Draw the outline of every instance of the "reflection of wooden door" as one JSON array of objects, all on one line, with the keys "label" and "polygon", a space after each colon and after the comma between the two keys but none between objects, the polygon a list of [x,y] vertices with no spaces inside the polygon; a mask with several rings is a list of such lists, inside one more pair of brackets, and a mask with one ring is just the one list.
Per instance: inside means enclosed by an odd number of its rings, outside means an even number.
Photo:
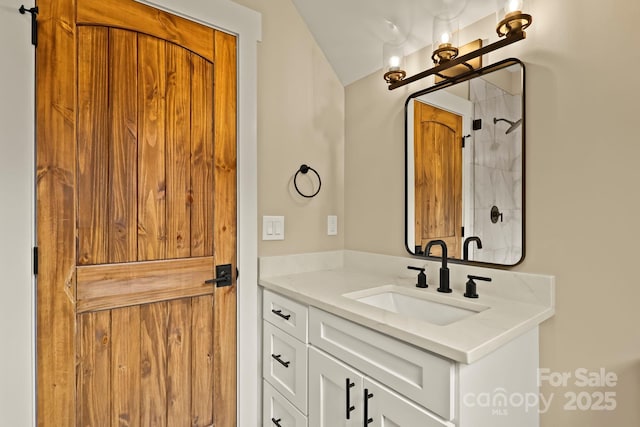
[{"label": "reflection of wooden door", "polygon": [[[446,241],[449,257],[461,258],[462,230],[462,117],[415,100],[414,107],[415,202],[416,236],[416,245],[421,245],[423,250],[429,241],[439,239]],[[440,255],[441,251],[439,247],[433,247],[431,255]]]},{"label": "reflection of wooden door", "polygon": [[236,311],[235,278],[227,288],[204,282],[215,277],[215,265],[230,264],[235,272],[236,244],[236,38],[129,0],[43,0],[39,2],[40,37],[37,52],[37,220],[39,256],[37,311],[38,426],[234,426],[236,417]]}]

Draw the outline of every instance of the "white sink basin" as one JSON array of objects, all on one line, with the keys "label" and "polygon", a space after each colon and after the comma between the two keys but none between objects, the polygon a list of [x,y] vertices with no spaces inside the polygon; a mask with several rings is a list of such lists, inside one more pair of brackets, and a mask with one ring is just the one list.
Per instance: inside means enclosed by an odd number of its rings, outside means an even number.
[{"label": "white sink basin", "polygon": [[344,295],[344,296],[365,304],[379,308],[383,310],[413,318],[437,325],[447,325],[473,315],[487,308],[474,304],[472,309],[471,306],[463,307],[448,304],[430,299],[425,295],[420,295],[420,291],[415,291],[394,286],[384,286],[382,287]]}]

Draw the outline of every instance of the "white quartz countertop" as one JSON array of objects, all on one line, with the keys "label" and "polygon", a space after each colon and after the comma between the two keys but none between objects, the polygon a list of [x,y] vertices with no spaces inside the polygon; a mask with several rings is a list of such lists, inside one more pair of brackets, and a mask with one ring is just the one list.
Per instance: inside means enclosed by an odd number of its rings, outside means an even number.
[{"label": "white quartz countertop", "polygon": [[[263,268],[269,276],[260,275],[259,284],[265,288],[303,303],[326,311],[432,352],[462,363],[473,363],[521,334],[534,328],[554,314],[554,302],[553,298],[554,282],[552,276],[539,276],[457,265],[451,265],[453,293],[447,294],[437,292],[437,281],[432,278],[437,275],[439,264],[394,257],[386,270],[378,265],[386,261],[378,255],[372,256],[355,252],[346,254],[348,259],[356,258],[356,262],[327,263],[312,271],[294,271],[284,275],[279,269]],[[439,325],[366,304],[344,295],[390,285],[401,292],[446,304],[479,311],[473,315],[446,325]],[[493,277],[493,284],[478,281],[478,300],[463,297],[466,274],[478,274]],[[428,265],[430,286],[425,289],[416,288],[415,272],[405,272],[407,265],[421,266]],[[376,268],[362,268],[370,263],[376,264]],[[513,284],[506,283],[511,279]]]}]

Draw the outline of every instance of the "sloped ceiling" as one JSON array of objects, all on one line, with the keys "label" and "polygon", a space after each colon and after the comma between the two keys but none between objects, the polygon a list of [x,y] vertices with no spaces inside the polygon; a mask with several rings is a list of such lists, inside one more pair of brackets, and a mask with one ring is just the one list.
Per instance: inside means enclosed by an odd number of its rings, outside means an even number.
[{"label": "sloped ceiling", "polygon": [[494,12],[496,7],[496,0],[292,0],[301,15],[341,81],[345,86],[382,68],[382,46],[384,42],[393,40],[398,38],[397,32],[393,30],[394,24],[405,41],[408,54],[431,44],[432,34],[432,24],[434,16],[445,13],[459,14],[460,28],[464,27]]}]

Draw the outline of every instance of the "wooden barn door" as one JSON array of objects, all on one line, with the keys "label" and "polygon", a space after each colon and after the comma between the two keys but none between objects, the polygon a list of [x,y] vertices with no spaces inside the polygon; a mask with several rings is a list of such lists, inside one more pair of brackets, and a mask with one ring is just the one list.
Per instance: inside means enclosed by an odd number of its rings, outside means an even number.
[{"label": "wooden barn door", "polygon": [[[430,240],[443,240],[447,245],[449,257],[461,258],[462,234],[462,116],[414,100],[414,146],[415,168],[415,193],[416,245],[421,245],[423,251]],[[435,256],[441,256],[441,247],[434,247],[430,254]]]},{"label": "wooden barn door", "polygon": [[[129,0],[47,0],[39,2],[39,44],[37,51],[37,221],[39,256],[37,300],[37,417],[39,426],[235,426],[236,410],[236,38]],[[215,266],[227,265],[231,273],[221,282],[222,275]]]}]

